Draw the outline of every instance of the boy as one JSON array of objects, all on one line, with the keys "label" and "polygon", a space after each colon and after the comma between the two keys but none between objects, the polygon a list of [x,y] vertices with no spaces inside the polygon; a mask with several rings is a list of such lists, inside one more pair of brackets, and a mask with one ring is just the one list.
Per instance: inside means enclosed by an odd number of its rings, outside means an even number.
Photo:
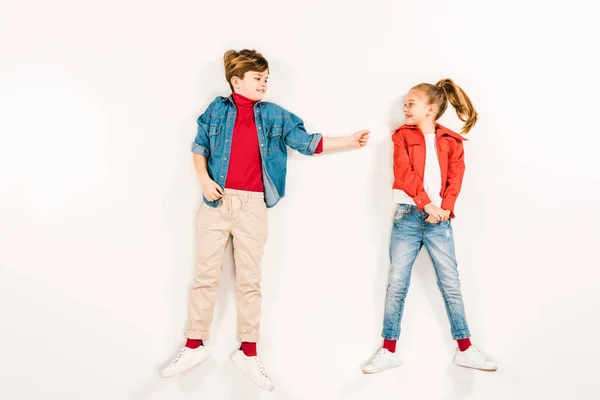
[{"label": "boy", "polygon": [[226,78],[233,93],[228,97],[217,97],[198,119],[198,132],[192,147],[195,168],[201,183],[204,198],[199,211],[197,226],[198,238],[196,277],[191,291],[186,345],[171,363],[161,371],[161,377],[170,377],[210,358],[203,341],[209,340],[209,331],[212,321],[223,256],[229,237],[233,236],[234,258],[236,271],[237,321],[237,339],[242,346],[232,354],[232,361],[260,388],[271,391],[275,386],[267,376],[257,355],[256,344],[259,340],[261,308],[260,265],[267,236],[267,208],[274,207],[285,194],[287,146],[307,156],[327,151],[363,147],[368,143],[369,131],[361,130],[350,136],[335,138],[307,133],[300,118],[273,103],[262,102],[267,90],[269,71],[267,59],[254,50],[231,51],[224,54]]}]

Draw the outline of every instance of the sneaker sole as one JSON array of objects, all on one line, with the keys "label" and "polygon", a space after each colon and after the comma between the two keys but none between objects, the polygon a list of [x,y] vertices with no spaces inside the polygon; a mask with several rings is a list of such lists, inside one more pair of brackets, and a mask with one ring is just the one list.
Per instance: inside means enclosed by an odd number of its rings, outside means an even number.
[{"label": "sneaker sole", "polygon": [[197,366],[207,361],[211,358],[209,355],[208,357],[202,360],[197,363],[190,366],[175,373],[167,375],[162,375],[164,374],[160,373],[160,378],[168,378],[173,377],[191,369],[192,368]]},{"label": "sneaker sole", "polygon": [[387,370],[399,367],[403,365],[404,364],[400,364],[392,366],[391,366],[387,368],[373,371],[368,371],[362,370],[362,374],[369,375],[378,373],[383,372]]},{"label": "sneaker sole", "polygon": [[486,369],[469,366],[460,365],[458,364],[454,364],[457,366],[463,368],[475,370],[486,372],[495,372],[497,371],[497,367],[493,369]]},{"label": "sneaker sole", "polygon": [[236,357],[233,356],[230,358],[232,362],[243,374],[245,376],[257,387],[263,390],[271,392],[274,390],[274,386],[272,387],[263,387],[259,385],[255,382],[254,381],[236,361]]}]

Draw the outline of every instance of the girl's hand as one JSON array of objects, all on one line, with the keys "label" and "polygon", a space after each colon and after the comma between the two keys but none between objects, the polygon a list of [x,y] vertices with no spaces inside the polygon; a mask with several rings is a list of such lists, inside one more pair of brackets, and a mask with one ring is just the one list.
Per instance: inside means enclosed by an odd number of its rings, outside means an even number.
[{"label": "girl's hand", "polygon": [[439,223],[440,221],[439,219],[435,218],[431,215],[429,215],[426,220],[426,222],[430,223],[435,224]]},{"label": "girl's hand", "polygon": [[432,203],[428,203],[424,208],[424,209],[429,215],[426,221],[432,223],[437,223],[448,220],[450,216],[450,211],[441,208],[436,206]]},{"label": "girl's hand", "polygon": [[451,211],[443,209],[441,209],[444,213],[445,217],[441,220],[443,221],[444,221],[444,222],[449,220],[450,219]]}]

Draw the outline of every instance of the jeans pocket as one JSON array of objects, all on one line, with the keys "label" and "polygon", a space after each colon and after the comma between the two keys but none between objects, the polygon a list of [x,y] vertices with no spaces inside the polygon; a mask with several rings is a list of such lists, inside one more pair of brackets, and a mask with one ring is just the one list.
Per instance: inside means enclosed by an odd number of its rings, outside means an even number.
[{"label": "jeans pocket", "polygon": [[407,213],[407,208],[405,205],[401,204],[399,204],[393,219],[393,222],[396,223],[400,222],[405,216]]}]

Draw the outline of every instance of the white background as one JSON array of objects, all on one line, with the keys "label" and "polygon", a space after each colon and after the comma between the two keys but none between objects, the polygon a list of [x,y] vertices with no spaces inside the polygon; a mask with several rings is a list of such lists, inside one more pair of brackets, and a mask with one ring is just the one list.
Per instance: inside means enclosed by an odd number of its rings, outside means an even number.
[{"label": "white background", "polygon": [[[598,98],[597,19],[585,2],[438,0],[425,1],[223,1],[1,1],[0,19],[0,397],[8,399],[558,399],[598,399],[597,364],[600,355],[598,311],[599,182]],[[263,265],[263,340],[258,349],[276,388],[274,393],[258,392],[227,360],[235,344],[235,302],[231,256],[229,247],[210,345],[215,361],[172,379],[160,380],[157,371],[177,353],[183,342],[188,292],[193,274],[194,223],[201,195],[189,152],[198,116],[216,95],[228,95],[221,59],[226,49],[260,49],[272,65],[268,98],[301,116],[310,131],[338,137],[365,127],[372,130],[371,143],[363,150],[308,158],[294,153],[289,161],[287,197],[269,213],[270,236]],[[441,77],[451,77],[469,94],[481,116],[466,145],[467,171],[454,225],[464,298],[474,342],[500,365],[496,374],[460,369],[450,363],[455,348],[428,255],[423,251],[415,267],[398,348],[406,365],[375,376],[361,376],[360,367],[379,347],[388,265],[387,256],[393,208],[391,197],[392,167],[390,131],[402,122],[402,94],[420,81],[434,83]],[[460,130],[453,111],[441,122]]]}]

